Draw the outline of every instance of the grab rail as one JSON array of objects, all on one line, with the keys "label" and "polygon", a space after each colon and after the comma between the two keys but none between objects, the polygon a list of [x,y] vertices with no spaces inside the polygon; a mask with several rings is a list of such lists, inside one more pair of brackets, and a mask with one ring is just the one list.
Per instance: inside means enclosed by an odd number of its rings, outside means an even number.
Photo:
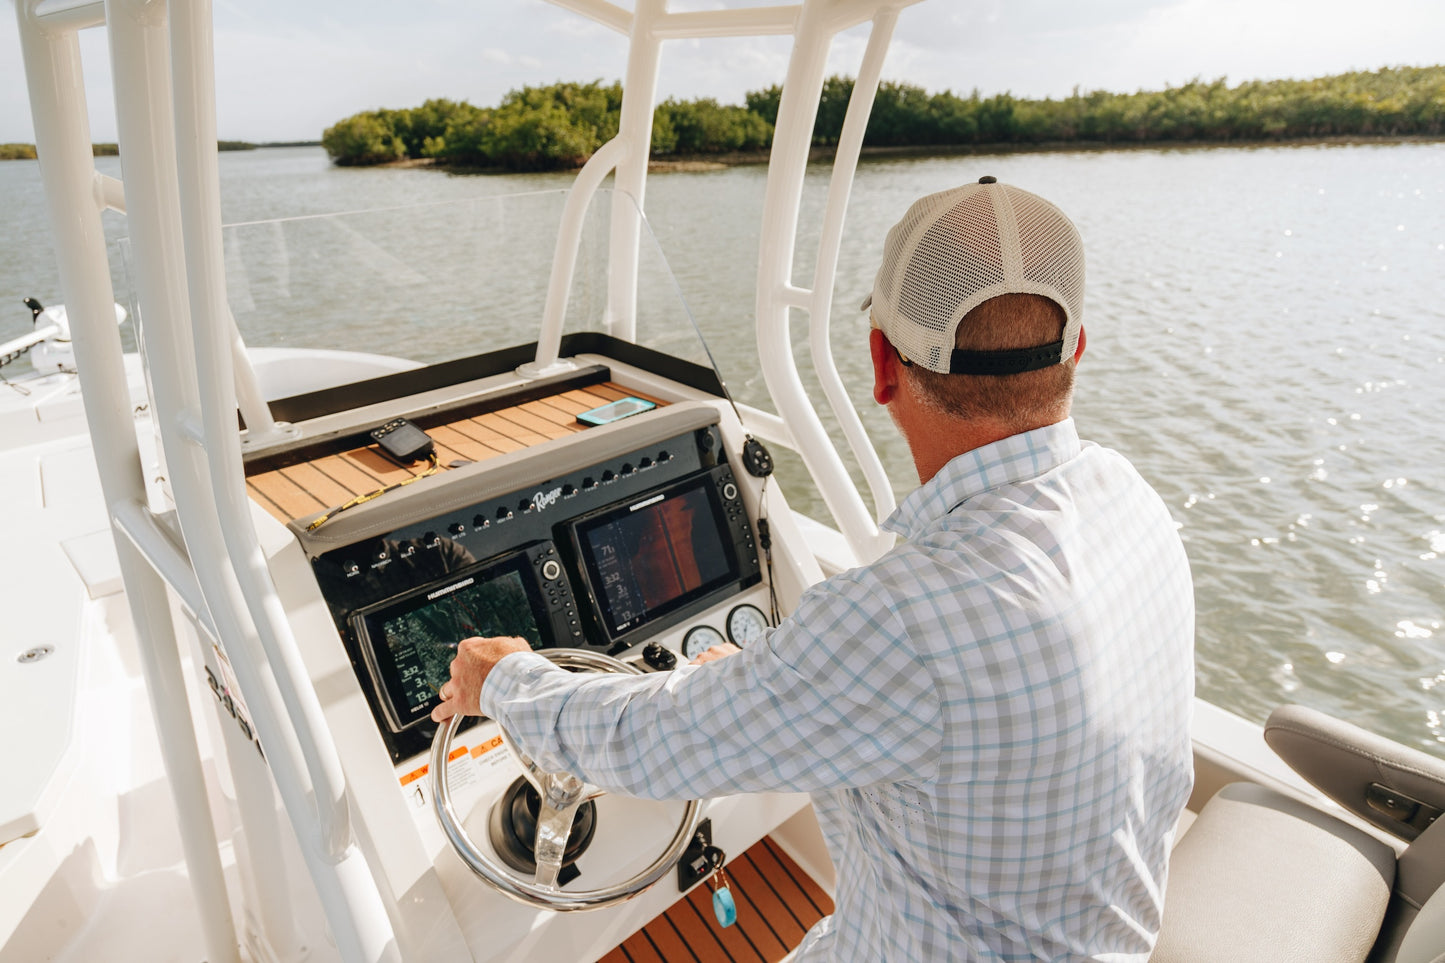
[{"label": "grab rail", "polygon": [[830,342],[831,302],[846,210],[861,148],[881,74],[882,64],[899,14],[896,9],[881,11],[876,18],[850,98],[836,151],[817,256],[810,306],[810,352],[819,382],[869,486],[876,518],[881,520],[891,513],[896,505],[889,479],[838,373]]},{"label": "grab rail", "polygon": [[[798,221],[805,172],[829,48],[837,33],[859,22],[855,17],[871,5],[856,2],[825,11],[816,5],[804,5],[797,33],[812,39],[795,44],[781,98],[776,129],[784,135],[775,138],[765,194],[756,302],[759,361],[770,393],[797,440],[798,449],[824,501],[860,562],[875,557],[892,546],[893,536],[881,530],[863,502],[801,382],[789,334],[789,309],[794,306],[817,314],[832,288],[807,291],[791,285]],[[832,368],[826,340],[827,319],[814,323],[813,350],[833,407],[846,408],[846,395]],[[917,0],[901,0],[882,8],[872,5],[873,32],[884,48],[896,19],[896,10]],[[834,192],[830,199],[830,218],[819,253],[836,257],[834,234],[840,234],[845,197]],[[868,466],[877,454],[861,457],[879,508],[891,504],[891,493],[879,466]],[[839,154],[846,165],[855,163],[861,140],[860,121],[855,121],[848,143],[840,143]],[[876,61],[882,50],[870,37],[868,70],[855,86],[877,87]],[[872,449],[860,425],[850,428],[842,417],[850,442],[862,453]],[[832,272],[831,266],[816,279]]]},{"label": "grab rail", "polygon": [[[100,212],[107,190],[97,191],[77,30],[93,24],[60,15],[69,10],[93,11],[97,5],[75,6],[19,0],[16,11],[43,184],[82,392],[81,396],[105,503],[112,515],[124,516],[128,506],[145,504],[146,488],[119,333],[115,322],[114,297]],[[194,726],[188,705],[165,581],[141,562],[137,548],[114,527],[112,531],[168,784],[177,810],[177,825],[208,959],[237,962],[240,957]]]},{"label": "grab rail", "polygon": [[[172,9],[169,39],[174,118],[134,117],[132,133],[152,136],[156,171],[172,175],[179,187],[180,211],[154,220],[178,222],[185,245],[180,253],[158,243],[160,273],[174,275],[184,268],[190,324],[183,325],[184,306],[168,313],[177,355],[191,354],[151,374],[157,393],[174,376],[175,410],[200,413],[200,458],[186,443],[184,424],[172,424],[167,452],[185,447],[187,465],[172,472],[179,510],[203,591],[226,641],[251,650],[232,661],[244,694],[261,696],[252,711],[281,793],[344,958],[371,961],[401,958],[382,897],[352,839],[344,773],[322,708],[312,686],[252,521],[235,421],[236,401],[232,339],[235,328],[226,299],[221,233],[218,159],[210,145],[216,143],[213,35],[210,0],[193,0]],[[308,811],[318,820],[314,830],[300,819]],[[165,285],[168,302],[180,284]]]}]

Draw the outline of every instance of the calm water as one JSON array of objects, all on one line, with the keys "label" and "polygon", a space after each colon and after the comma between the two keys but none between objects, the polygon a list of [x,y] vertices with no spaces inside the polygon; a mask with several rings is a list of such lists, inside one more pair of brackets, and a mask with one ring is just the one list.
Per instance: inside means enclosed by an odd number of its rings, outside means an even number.
[{"label": "calm water", "polygon": [[[864,163],[855,184],[835,296],[833,349],[901,494],[915,483],[906,454],[868,397],[864,321],[853,309],[870,284],[885,230],[916,196],[991,173],[1056,200],[1080,225],[1090,258],[1085,323],[1090,335],[1074,412],[1084,435],[1127,454],[1169,503],[1193,562],[1198,600],[1198,674],[1200,694],[1258,721],[1284,700],[1311,704],[1445,756],[1445,429],[1445,144],[999,155]],[[734,391],[745,401],[767,406],[749,339],[764,171],[761,167],[653,176],[647,206],[658,240]],[[534,261],[549,255],[555,208],[536,218],[546,232],[535,250],[488,252],[495,226],[466,220],[469,201],[485,195],[566,186],[564,176],[464,178],[417,170],[332,170],[318,149],[222,155],[223,201],[228,222],[439,201],[434,228],[416,244],[466,245],[478,263],[505,256]],[[396,272],[348,228],[315,238],[312,247],[338,255],[363,306],[343,313],[356,326],[345,344],[430,360],[495,347],[493,331],[536,316],[520,292],[490,290],[481,300],[419,268]],[[29,330],[21,295],[61,300],[33,162],[0,163],[0,341]],[[261,292],[264,257],[254,256],[244,285],[232,283],[238,316],[252,342],[337,346],[336,330],[302,312],[270,310]],[[827,172],[813,175],[799,256],[809,271]],[[804,494],[798,464],[780,460],[793,502],[821,518],[824,511]],[[294,263],[278,269],[293,290],[310,288]],[[287,229],[292,250],[305,247],[307,235]],[[799,358],[807,358],[801,327],[794,332]],[[106,157],[101,169],[119,175],[118,161]],[[117,256],[117,290],[129,289]]]}]

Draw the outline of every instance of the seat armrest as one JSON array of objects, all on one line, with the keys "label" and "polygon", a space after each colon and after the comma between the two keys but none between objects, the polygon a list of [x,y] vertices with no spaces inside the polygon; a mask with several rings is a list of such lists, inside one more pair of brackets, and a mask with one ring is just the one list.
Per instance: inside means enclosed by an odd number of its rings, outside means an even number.
[{"label": "seat armrest", "polygon": [[1336,802],[1368,822],[1400,838],[1412,841],[1445,810],[1445,761],[1304,706],[1288,705],[1275,709],[1264,726],[1265,742],[1297,773]]}]

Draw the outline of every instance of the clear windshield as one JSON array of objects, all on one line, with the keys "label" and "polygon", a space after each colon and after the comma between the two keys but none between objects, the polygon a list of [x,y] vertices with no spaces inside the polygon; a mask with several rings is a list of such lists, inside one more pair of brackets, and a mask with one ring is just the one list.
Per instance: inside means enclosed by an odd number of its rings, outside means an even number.
[{"label": "clear windshield", "polygon": [[[233,224],[223,229],[229,303],[247,346],[341,349],[397,356],[429,364],[534,341],[542,315],[559,223],[567,191],[543,191],[399,207]],[[707,363],[685,303],[660,248],[644,220],[639,248],[638,341],[692,361]],[[612,192],[599,190],[587,213],[565,319],[565,331],[611,331],[607,310],[607,258]]]}]

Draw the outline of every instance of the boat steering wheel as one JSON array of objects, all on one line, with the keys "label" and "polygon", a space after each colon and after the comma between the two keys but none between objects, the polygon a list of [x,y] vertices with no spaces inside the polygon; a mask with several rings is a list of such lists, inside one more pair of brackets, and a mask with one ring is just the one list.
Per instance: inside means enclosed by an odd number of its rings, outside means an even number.
[{"label": "boat steering wheel", "polygon": [[[603,794],[602,790],[566,772],[543,772],[519,747],[504,727],[501,731],[502,741],[542,799],[537,821],[535,853],[536,871],[533,881],[524,880],[474,843],[463,827],[451,804],[447,767],[451,743],[464,718],[458,714],[439,727],[433,741],[430,761],[433,807],[444,834],[460,858],[474,874],[510,898],[529,905],[560,912],[596,909],[620,903],[640,894],[673,869],[695,834],[700,812],[700,801],[688,800],[677,830],[665,850],[650,864],[631,877],[613,885],[589,890],[563,891],[557,881],[576,812],[582,804]],[[579,649],[547,649],[537,652],[565,669],[625,674],[643,674],[640,668],[603,654]]]}]

